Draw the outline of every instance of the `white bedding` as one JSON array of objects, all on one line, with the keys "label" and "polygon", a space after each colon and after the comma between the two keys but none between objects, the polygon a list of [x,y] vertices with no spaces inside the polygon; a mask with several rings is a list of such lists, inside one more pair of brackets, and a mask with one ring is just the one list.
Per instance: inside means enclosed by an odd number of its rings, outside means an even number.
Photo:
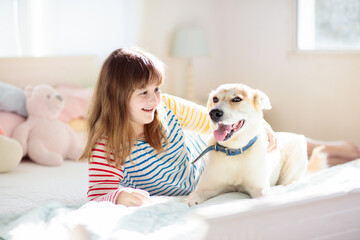
[{"label": "white bedding", "polygon": [[[250,199],[247,195],[240,193],[230,193],[221,195],[193,208],[188,208],[183,198],[167,197],[153,197],[153,203],[139,208],[128,208],[107,203],[89,202],[78,208],[67,204],[78,204],[85,199],[78,198],[79,192],[67,194],[74,200],[65,199],[66,188],[61,191],[64,199],[58,199],[48,196],[46,200],[57,200],[38,208],[34,209],[16,220],[0,227],[0,236],[9,239],[23,239],[24,235],[28,239],[121,239],[125,238],[140,239],[236,239],[240,238],[249,239],[260,239],[265,237],[269,239],[308,239],[312,238],[337,239],[352,239],[360,234],[360,159],[349,163],[324,170],[306,178],[301,182],[287,186],[277,186],[272,188],[273,195],[260,199]],[[80,167],[77,171],[74,167],[69,175],[68,183],[79,181],[81,175],[87,181],[86,170]],[[78,167],[83,166],[73,162],[69,165]],[[51,179],[55,173],[49,173],[46,178]],[[39,192],[38,201],[43,201]],[[31,190],[27,189],[26,193],[31,195]],[[81,174],[76,173],[80,168]],[[82,190],[85,197],[86,190]],[[58,182],[58,187],[63,185]]]},{"label": "white bedding", "polygon": [[49,167],[40,165],[28,160],[24,160],[11,172],[0,174],[0,225],[3,225],[7,222],[23,214],[32,209],[54,201],[63,203],[67,206],[79,206],[86,203],[86,194],[88,185],[87,176],[87,162],[64,161],[63,166],[53,167]]}]

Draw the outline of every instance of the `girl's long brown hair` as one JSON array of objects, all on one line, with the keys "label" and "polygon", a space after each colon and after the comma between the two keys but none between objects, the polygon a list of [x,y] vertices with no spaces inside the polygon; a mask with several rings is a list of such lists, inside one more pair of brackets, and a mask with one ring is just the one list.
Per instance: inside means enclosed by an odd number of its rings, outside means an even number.
[{"label": "girl's long brown hair", "polygon": [[[119,167],[124,164],[126,159],[131,153],[133,144],[135,143],[136,137],[130,123],[128,104],[130,98],[135,89],[142,88],[151,83],[161,84],[164,79],[164,67],[163,63],[152,55],[139,49],[130,48],[132,49],[118,49],[112,52],[105,61],[101,69],[94,92],[87,119],[88,137],[86,146],[80,158],[91,161],[91,155],[93,148],[97,145],[101,138],[106,138],[106,143],[105,150],[108,163],[111,164],[110,155],[112,154],[115,161],[115,166]],[[150,123],[144,126],[145,141],[149,143],[153,148],[159,152],[163,150],[161,140],[166,139],[165,134],[158,111],[156,109],[154,120]]]}]

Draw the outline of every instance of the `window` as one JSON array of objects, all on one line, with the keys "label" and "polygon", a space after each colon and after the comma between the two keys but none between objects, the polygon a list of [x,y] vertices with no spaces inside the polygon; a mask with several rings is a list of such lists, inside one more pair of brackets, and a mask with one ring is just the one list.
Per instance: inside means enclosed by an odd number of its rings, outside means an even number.
[{"label": "window", "polygon": [[297,21],[298,25],[297,32],[297,45],[298,49],[303,50],[360,50],[360,0],[298,0],[297,13]]}]

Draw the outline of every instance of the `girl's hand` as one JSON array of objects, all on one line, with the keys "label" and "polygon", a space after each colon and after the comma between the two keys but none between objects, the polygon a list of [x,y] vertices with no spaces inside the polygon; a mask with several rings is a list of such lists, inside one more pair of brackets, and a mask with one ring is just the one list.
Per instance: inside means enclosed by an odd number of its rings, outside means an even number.
[{"label": "girl's hand", "polygon": [[140,206],[146,203],[151,201],[150,198],[150,194],[146,191],[138,189],[130,188],[124,188],[118,196],[116,204],[120,204],[129,207]]},{"label": "girl's hand", "polygon": [[275,135],[276,134],[272,131],[273,130],[266,127],[265,129],[267,134],[269,144],[268,145],[267,152],[271,152],[277,149],[277,143]]}]

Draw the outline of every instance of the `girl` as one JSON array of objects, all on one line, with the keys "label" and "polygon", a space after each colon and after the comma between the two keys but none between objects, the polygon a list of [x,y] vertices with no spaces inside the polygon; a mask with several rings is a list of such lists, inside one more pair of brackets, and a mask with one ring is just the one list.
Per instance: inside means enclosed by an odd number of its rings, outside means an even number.
[{"label": "girl", "polygon": [[[138,49],[117,49],[104,61],[95,89],[93,99],[88,118],[88,141],[81,158],[89,160],[89,180],[88,199],[98,201],[109,201],[127,206],[138,206],[148,201],[150,195],[166,195],[170,196],[187,195],[194,190],[205,164],[203,158],[195,163],[190,163],[206,148],[205,135],[210,133],[209,125],[210,121],[205,108],[183,99],[160,93],[160,87],[164,79],[164,65],[156,58],[150,54]],[[331,158],[331,153],[340,153],[347,157],[352,153],[352,158],[360,157],[359,149],[353,144],[346,142],[324,144]],[[268,129],[269,141],[269,151],[276,146],[270,125]],[[308,144],[310,154],[314,147],[324,143],[309,139]]]}]

